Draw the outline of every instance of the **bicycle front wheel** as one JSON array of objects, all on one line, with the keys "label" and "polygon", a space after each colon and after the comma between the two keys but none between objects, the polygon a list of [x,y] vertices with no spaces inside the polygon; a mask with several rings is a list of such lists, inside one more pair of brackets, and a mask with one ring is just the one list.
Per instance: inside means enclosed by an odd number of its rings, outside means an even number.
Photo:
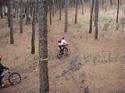
[{"label": "bicycle front wheel", "polygon": [[14,72],[10,74],[9,79],[10,84],[15,85],[20,83],[21,81],[21,75],[19,73],[15,72]]},{"label": "bicycle front wheel", "polygon": [[65,46],[64,51],[65,56],[71,55],[70,54],[70,50],[66,47]]}]

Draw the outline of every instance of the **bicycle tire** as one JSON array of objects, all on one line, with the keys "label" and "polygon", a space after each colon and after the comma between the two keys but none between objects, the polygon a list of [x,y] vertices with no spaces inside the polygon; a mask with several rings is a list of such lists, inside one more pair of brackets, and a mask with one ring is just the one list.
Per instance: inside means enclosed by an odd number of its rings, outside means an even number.
[{"label": "bicycle tire", "polygon": [[[15,72],[14,72],[10,74],[9,77],[9,83],[13,85],[19,84],[21,81],[21,75],[19,73]],[[16,74],[17,77],[15,77]],[[17,80],[18,78],[18,82]]]},{"label": "bicycle tire", "polygon": [[67,56],[69,55],[69,50],[66,46],[64,49],[64,53],[66,57]]}]

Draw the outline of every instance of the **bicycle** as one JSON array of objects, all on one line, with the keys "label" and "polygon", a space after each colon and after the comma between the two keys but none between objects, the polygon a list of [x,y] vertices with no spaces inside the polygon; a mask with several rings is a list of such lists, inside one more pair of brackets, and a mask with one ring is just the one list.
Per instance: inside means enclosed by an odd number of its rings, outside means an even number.
[{"label": "bicycle", "polygon": [[68,47],[68,44],[63,47],[63,51],[58,50],[57,55],[58,60],[59,59],[65,56],[68,57],[66,56],[70,55],[70,51]]},{"label": "bicycle", "polygon": [[3,74],[1,75],[2,79],[2,84],[3,82],[4,86],[7,80],[11,85],[15,85],[20,83],[21,81],[21,75],[17,72],[16,72],[9,70],[4,70]]}]

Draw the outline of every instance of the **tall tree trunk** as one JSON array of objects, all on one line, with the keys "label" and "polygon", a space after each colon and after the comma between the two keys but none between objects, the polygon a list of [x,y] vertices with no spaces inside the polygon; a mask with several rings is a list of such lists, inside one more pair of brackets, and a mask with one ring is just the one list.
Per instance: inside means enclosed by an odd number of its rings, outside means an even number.
[{"label": "tall tree trunk", "polygon": [[1,3],[0,4],[0,15],[2,19],[3,17],[3,7]]},{"label": "tall tree trunk", "polygon": [[33,14],[32,27],[32,33],[31,46],[31,54],[35,54],[35,30],[36,18],[36,1],[34,1],[34,5],[33,8],[34,6],[33,10]]},{"label": "tall tree trunk", "polygon": [[23,14],[22,16],[23,12],[23,4],[22,0],[20,0],[20,33],[23,33]]},{"label": "tall tree trunk", "polygon": [[95,7],[95,39],[98,39],[98,21],[99,9],[99,2],[100,1],[96,0]]},{"label": "tall tree trunk", "polygon": [[94,4],[95,0],[92,0],[90,13],[90,22],[89,33],[92,33],[92,22],[93,16]]},{"label": "tall tree trunk", "polygon": [[50,21],[50,25],[52,25],[52,0],[49,0],[49,13]]},{"label": "tall tree trunk", "polygon": [[113,2],[112,4],[112,0],[110,0],[110,4],[112,7]]},{"label": "tall tree trunk", "polygon": [[39,10],[38,4],[38,0],[36,0],[37,4],[36,9],[36,23],[38,23],[38,8]]},{"label": "tall tree trunk", "polygon": [[119,0],[118,1],[117,11],[116,22],[118,25],[119,13]]},{"label": "tall tree trunk", "polygon": [[16,4],[15,6],[16,1],[14,0],[13,1],[13,17],[16,18]]},{"label": "tall tree trunk", "polygon": [[48,7],[47,4],[47,0],[39,0],[39,54],[40,58],[39,62],[40,74],[40,93],[47,93],[49,91],[49,87],[48,74],[48,66],[47,68],[48,62],[48,50],[47,46],[48,48],[47,43],[47,11]]},{"label": "tall tree trunk", "polygon": [[55,12],[54,4],[54,0],[52,0],[52,14],[54,18],[54,10]]},{"label": "tall tree trunk", "polygon": [[28,0],[27,0],[25,4],[25,16],[26,18],[25,25],[28,25],[28,19],[27,21],[28,17],[28,9],[29,7],[28,2],[29,4]]},{"label": "tall tree trunk", "polygon": [[13,24],[13,19],[12,6],[13,3],[12,0],[10,0],[6,3],[8,3],[8,22],[10,30],[10,44],[14,44],[14,37]]},{"label": "tall tree trunk", "polygon": [[54,11],[56,15],[57,8],[57,4],[56,0],[54,0],[54,6],[55,10],[54,8],[55,11]]},{"label": "tall tree trunk", "polygon": [[78,0],[75,0],[76,5],[75,16],[75,24],[77,24],[77,20],[78,12]]},{"label": "tall tree trunk", "polygon": [[119,10],[120,0],[118,0],[117,12],[116,21],[116,28],[118,31],[119,28],[119,24],[118,26],[119,22]]},{"label": "tall tree trunk", "polygon": [[64,32],[67,32],[68,26],[68,0],[65,0],[65,27]]},{"label": "tall tree trunk", "polygon": [[81,0],[82,10],[82,16],[84,13],[84,0]]},{"label": "tall tree trunk", "polygon": [[29,5],[30,7],[29,2],[28,0],[27,0],[26,9],[26,23],[24,24],[28,25],[30,23],[29,20],[30,22],[29,18],[30,12]]},{"label": "tall tree trunk", "polygon": [[60,0],[59,5],[59,20],[61,20],[62,16],[62,0]]}]

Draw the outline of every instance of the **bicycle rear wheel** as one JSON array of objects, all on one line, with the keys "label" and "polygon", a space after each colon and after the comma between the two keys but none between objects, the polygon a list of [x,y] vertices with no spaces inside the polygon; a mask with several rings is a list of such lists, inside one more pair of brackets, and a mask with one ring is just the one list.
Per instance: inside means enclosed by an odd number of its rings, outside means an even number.
[{"label": "bicycle rear wheel", "polygon": [[60,49],[57,53],[57,57],[58,59],[62,58],[62,54],[60,53]]},{"label": "bicycle rear wheel", "polygon": [[9,79],[10,84],[15,85],[20,83],[21,81],[21,75],[19,73],[15,72],[14,72],[10,74]]}]

